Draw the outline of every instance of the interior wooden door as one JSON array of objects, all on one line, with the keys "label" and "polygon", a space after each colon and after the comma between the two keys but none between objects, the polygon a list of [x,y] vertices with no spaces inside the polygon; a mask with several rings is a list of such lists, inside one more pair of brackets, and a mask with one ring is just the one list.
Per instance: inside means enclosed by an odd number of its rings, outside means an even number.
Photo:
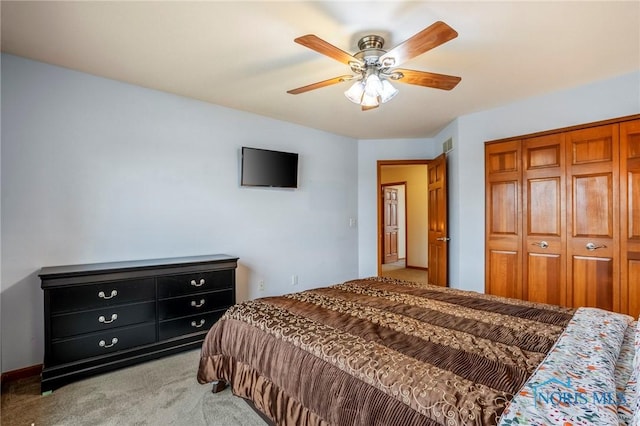
[{"label": "interior wooden door", "polygon": [[523,254],[523,291],[525,299],[530,301],[560,305],[566,305],[566,211],[564,207],[566,198],[564,133],[560,133],[525,139],[522,144],[523,174],[522,182],[524,219]]},{"label": "interior wooden door", "polygon": [[622,308],[627,308],[627,313],[637,319],[640,314],[640,120],[635,120],[620,124],[620,154],[621,162],[620,166],[621,222],[621,236],[620,240],[621,246],[621,302]]},{"label": "interior wooden door", "polygon": [[514,141],[488,144],[485,148],[486,199],[485,206],[485,232],[486,236],[485,247],[485,291],[490,294],[507,297],[523,299],[522,282],[522,241],[521,162],[521,141]]},{"label": "interior wooden door", "polygon": [[451,239],[448,237],[447,210],[447,186],[446,155],[442,154],[431,162],[428,167],[428,254],[428,280],[430,284],[441,286],[448,286],[448,241]]},{"label": "interior wooden door", "polygon": [[383,208],[384,238],[383,251],[384,249],[383,264],[393,263],[398,261],[398,190],[395,188],[384,186],[383,189],[383,197],[384,203]]},{"label": "interior wooden door", "polygon": [[620,226],[619,219],[620,204],[619,189],[619,151],[618,124],[614,124],[573,131],[566,134],[567,178],[567,228],[569,232],[567,244],[567,263],[568,303],[573,307],[586,306],[597,307],[620,312],[620,282],[619,249]]}]

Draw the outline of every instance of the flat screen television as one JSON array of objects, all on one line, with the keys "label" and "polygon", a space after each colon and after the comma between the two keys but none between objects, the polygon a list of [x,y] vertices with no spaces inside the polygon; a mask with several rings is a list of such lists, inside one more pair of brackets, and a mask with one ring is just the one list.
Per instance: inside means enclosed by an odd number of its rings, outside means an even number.
[{"label": "flat screen television", "polygon": [[241,186],[247,186],[293,188],[297,188],[298,166],[298,153],[285,152],[246,147],[242,147],[241,174]]}]

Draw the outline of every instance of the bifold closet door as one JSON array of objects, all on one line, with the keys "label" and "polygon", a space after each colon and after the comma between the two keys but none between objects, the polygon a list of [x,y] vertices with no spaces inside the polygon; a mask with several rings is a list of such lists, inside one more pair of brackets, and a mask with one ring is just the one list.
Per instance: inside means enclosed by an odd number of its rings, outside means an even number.
[{"label": "bifold closet door", "polygon": [[622,308],[627,307],[627,313],[637,319],[640,314],[640,120],[620,123],[620,147],[621,151],[620,178],[621,204],[622,208],[621,215],[621,286]]},{"label": "bifold closet door", "polygon": [[490,294],[513,298],[523,299],[522,278],[522,201],[521,190],[521,142],[517,141],[494,144],[490,144],[485,147],[486,208],[485,217],[486,221],[485,260],[485,291]]},{"label": "bifold closet door", "polygon": [[522,180],[524,223],[523,252],[524,256],[523,269],[523,282],[524,298],[529,301],[562,305],[566,305],[566,220],[565,199],[566,199],[564,134],[560,133],[526,139],[522,141],[523,176]]},{"label": "bifold closet door", "polygon": [[597,307],[620,312],[620,249],[619,244],[620,228],[619,151],[619,124],[614,124],[573,131],[566,133],[567,178],[567,228],[569,232],[567,243],[567,304],[575,307],[582,306]]}]

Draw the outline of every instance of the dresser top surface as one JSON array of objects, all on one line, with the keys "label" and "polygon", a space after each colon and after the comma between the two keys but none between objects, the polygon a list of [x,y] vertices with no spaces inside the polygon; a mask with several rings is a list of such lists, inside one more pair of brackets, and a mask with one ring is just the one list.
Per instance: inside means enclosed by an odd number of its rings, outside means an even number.
[{"label": "dresser top surface", "polygon": [[167,268],[212,263],[237,262],[238,258],[224,254],[216,254],[212,255],[202,255],[196,256],[138,260],[85,264],[68,265],[45,267],[41,268],[39,275],[40,279],[55,278],[69,276],[102,273],[117,272],[138,269],[147,269],[161,267]]}]

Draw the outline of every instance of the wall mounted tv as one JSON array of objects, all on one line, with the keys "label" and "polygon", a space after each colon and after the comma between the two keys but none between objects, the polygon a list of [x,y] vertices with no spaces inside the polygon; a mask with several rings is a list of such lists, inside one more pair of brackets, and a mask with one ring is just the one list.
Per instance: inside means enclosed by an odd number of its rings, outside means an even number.
[{"label": "wall mounted tv", "polygon": [[298,153],[285,152],[246,147],[242,147],[241,174],[241,186],[271,187],[292,188],[297,188],[298,164]]}]

